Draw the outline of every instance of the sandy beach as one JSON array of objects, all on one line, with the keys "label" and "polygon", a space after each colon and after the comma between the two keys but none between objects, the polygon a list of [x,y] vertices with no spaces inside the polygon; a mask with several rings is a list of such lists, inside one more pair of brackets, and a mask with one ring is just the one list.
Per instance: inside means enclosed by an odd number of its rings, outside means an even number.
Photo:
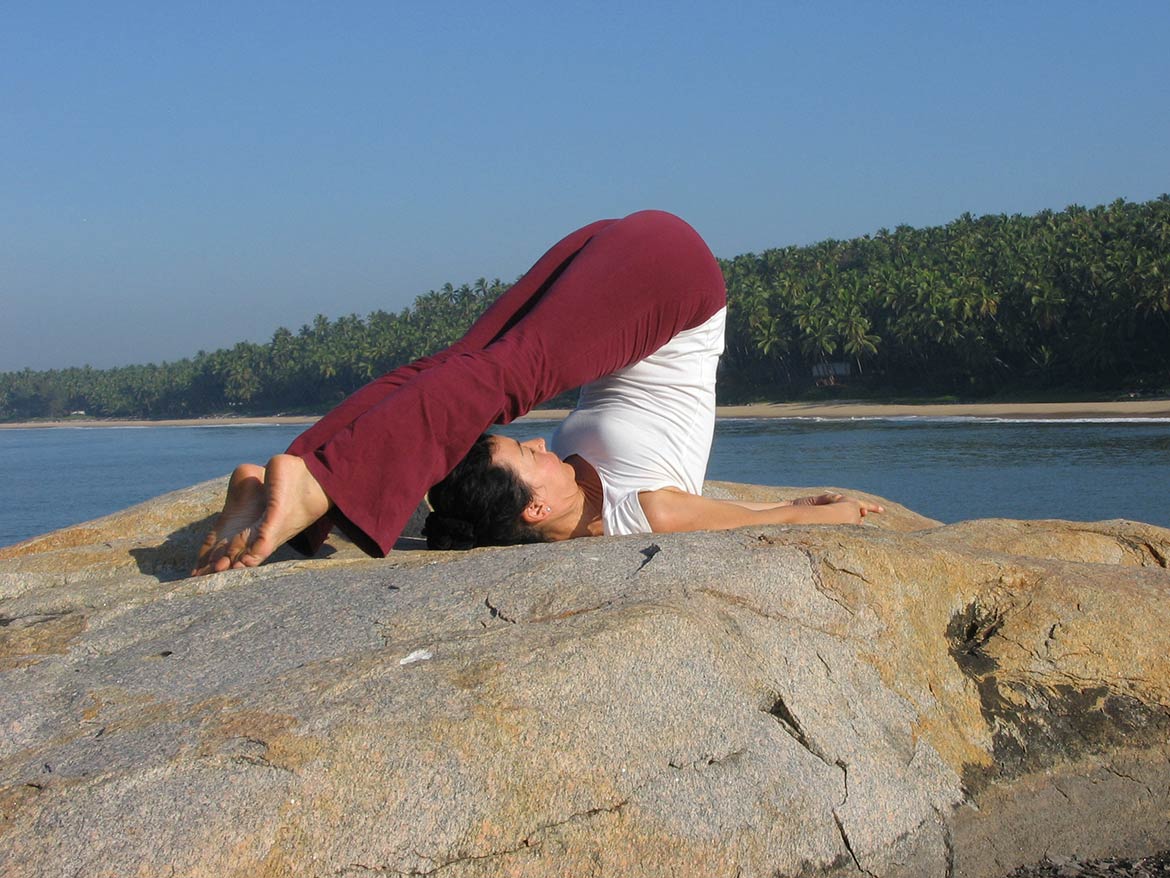
[{"label": "sandy beach", "polygon": [[[1170,419],[1170,399],[1103,402],[1029,403],[886,404],[855,401],[804,403],[766,403],[718,407],[717,413],[720,418],[786,418],[843,419],[909,417],[936,418],[970,417],[996,419]],[[307,425],[318,419],[312,416],[269,416],[265,417],[213,417],[183,420],[103,420],[78,418],[68,420],[0,423],[0,429],[188,426],[238,426],[248,424],[276,424]],[[524,419],[561,419],[568,413],[569,409],[537,409]]]}]

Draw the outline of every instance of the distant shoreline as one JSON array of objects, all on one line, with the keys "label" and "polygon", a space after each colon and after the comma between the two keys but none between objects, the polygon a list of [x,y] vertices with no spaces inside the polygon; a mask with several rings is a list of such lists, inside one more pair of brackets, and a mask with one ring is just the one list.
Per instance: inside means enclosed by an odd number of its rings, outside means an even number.
[{"label": "distant shoreline", "polygon": [[[1033,403],[884,404],[859,401],[800,403],[765,403],[719,407],[716,412],[720,418],[821,419],[898,418],[910,417],[937,418],[1039,419],[1063,420],[1088,418],[1138,420],[1158,418],[1170,419],[1170,399],[1099,402]],[[309,425],[319,419],[314,416],[266,416],[262,417],[214,417],[190,419],[148,420],[77,419],[0,423],[0,430],[7,429],[196,426],[239,426],[255,424]],[[570,409],[538,409],[525,416],[524,420],[561,419]]]}]

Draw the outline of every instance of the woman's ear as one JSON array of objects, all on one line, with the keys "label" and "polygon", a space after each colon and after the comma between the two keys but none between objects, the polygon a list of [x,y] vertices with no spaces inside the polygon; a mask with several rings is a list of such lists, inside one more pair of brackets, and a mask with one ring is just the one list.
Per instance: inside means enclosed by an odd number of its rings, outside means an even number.
[{"label": "woman's ear", "polygon": [[521,517],[527,524],[532,525],[538,524],[547,518],[551,513],[551,507],[541,498],[534,496],[530,502],[521,513]]}]

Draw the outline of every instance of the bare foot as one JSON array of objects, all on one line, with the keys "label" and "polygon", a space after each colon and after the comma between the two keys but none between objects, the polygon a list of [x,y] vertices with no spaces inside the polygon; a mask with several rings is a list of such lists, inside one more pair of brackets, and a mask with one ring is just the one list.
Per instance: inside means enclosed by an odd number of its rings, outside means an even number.
[{"label": "bare foot", "polygon": [[285,542],[312,524],[328,511],[331,502],[299,456],[281,454],[271,459],[265,469],[250,464],[237,467],[231,478],[225,507],[204,544],[192,576],[235,568],[257,566]]},{"label": "bare foot", "polygon": [[232,567],[257,566],[283,544],[315,522],[329,511],[331,502],[302,459],[296,455],[282,454],[272,458],[265,469],[265,483],[266,503],[262,519],[251,530],[251,538],[233,558]]},{"label": "bare foot", "polygon": [[242,464],[235,469],[230,479],[224,507],[203,543],[191,575],[196,576],[228,569],[231,565],[231,560],[228,556],[228,548],[233,539],[262,518],[266,503],[264,480],[265,468],[252,464]]}]

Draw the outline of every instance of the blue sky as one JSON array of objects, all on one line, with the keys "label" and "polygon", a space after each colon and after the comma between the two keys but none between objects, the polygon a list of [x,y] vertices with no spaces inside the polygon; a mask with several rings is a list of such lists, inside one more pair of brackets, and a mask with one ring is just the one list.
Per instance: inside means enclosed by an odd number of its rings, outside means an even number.
[{"label": "blue sky", "polygon": [[688,218],[720,256],[952,219],[962,213],[1015,213],[1156,197],[1170,188],[1170,3],[948,3],[546,3],[16,3],[5,6],[0,55],[0,370],[172,360],[297,327],[315,316],[401,309],[425,290],[486,276],[513,280],[560,234],[594,219],[657,206]]}]

